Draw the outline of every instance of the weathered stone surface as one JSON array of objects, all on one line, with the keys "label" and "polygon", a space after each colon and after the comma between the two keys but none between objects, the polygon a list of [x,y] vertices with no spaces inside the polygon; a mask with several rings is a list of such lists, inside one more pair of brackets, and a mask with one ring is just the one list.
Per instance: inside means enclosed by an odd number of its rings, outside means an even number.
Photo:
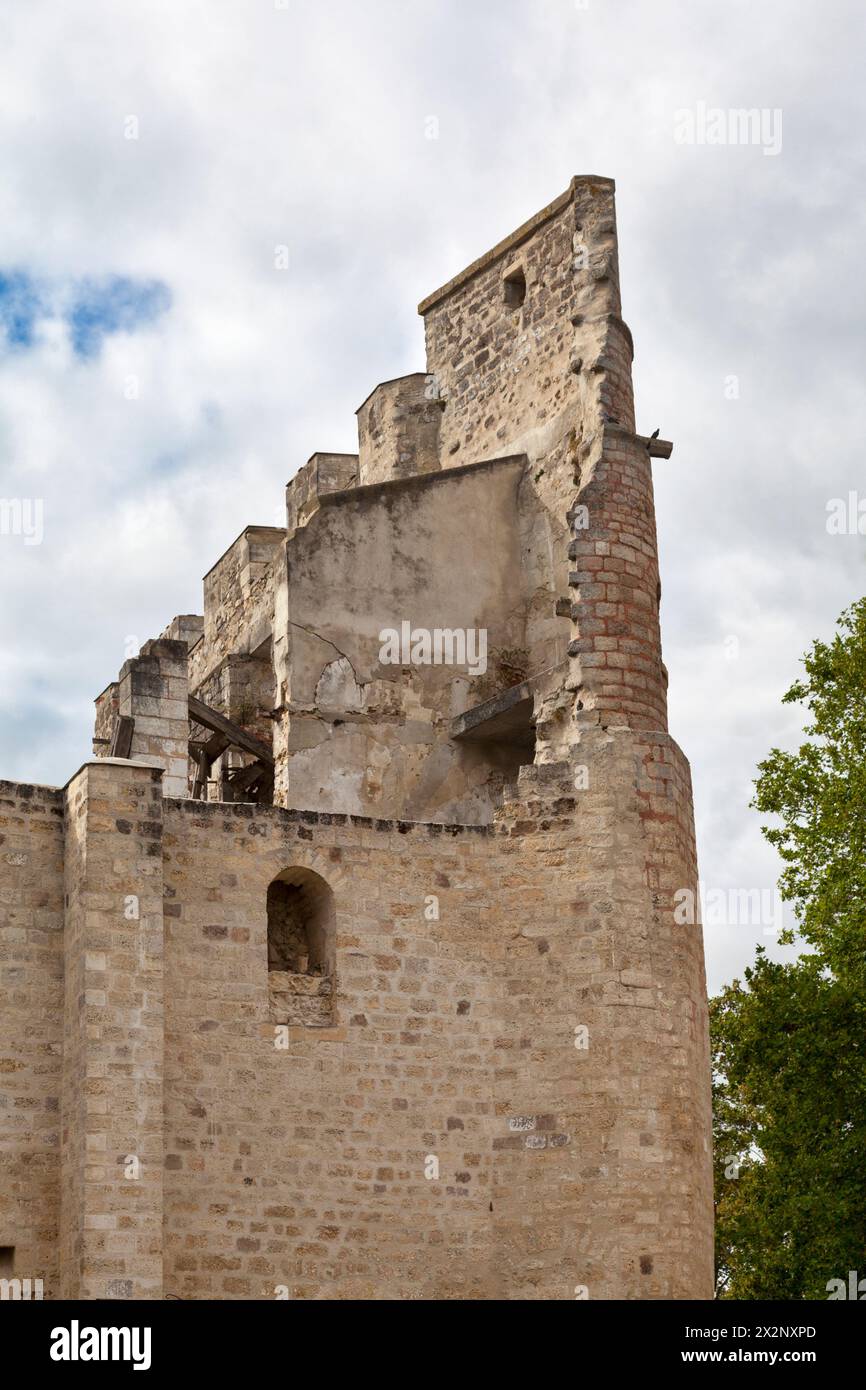
[{"label": "weathered stone surface", "polygon": [[[247,527],[204,578],[204,615],[179,615],[97,699],[95,757],[63,790],[0,783],[0,1244],[15,1246],[15,1274],[44,1279],[46,1297],[319,1298],[573,1298],[579,1284],[594,1298],[710,1298],[712,1291],[712,1211],[707,1013],[700,928],[674,922],[675,893],[697,885],[690,769],[668,732],[650,451],[634,431],[630,334],[620,315],[613,182],[588,176],[423,303],[428,370],[376,387],[359,412],[359,455],[316,454],[287,486],[285,527]],[[381,633],[404,625],[434,638],[388,660]],[[119,719],[133,720],[129,758],[108,757]],[[210,709],[211,729],[188,720],[190,694]],[[467,631],[486,634],[485,661],[469,661]],[[256,768],[273,747],[273,780]],[[205,796],[189,796],[205,767]]]}]

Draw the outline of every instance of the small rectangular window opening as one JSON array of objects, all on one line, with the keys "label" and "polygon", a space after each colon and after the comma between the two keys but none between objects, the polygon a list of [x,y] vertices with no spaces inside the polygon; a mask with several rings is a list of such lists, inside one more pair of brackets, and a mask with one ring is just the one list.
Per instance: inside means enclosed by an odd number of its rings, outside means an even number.
[{"label": "small rectangular window opening", "polygon": [[14,1268],[14,1260],[15,1246],[0,1246],[0,1276],[5,1277],[12,1275]]},{"label": "small rectangular window opening", "polygon": [[526,294],[526,281],[524,272],[522,268],[518,267],[504,275],[504,303],[511,308],[518,308],[523,305]]}]

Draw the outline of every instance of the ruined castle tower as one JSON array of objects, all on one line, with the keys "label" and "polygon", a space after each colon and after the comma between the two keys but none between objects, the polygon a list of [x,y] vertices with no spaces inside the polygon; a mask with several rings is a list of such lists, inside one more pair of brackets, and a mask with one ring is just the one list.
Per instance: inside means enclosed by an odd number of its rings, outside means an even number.
[{"label": "ruined castle tower", "polygon": [[707,1013],[700,927],[674,922],[674,893],[697,887],[690,770],[668,733],[651,463],[671,447],[634,432],[630,332],[621,317],[613,181],[581,176],[560,197],[423,302],[427,370],[379,385],[358,410],[358,454],[315,454],[286,487],[286,527],[248,526],[204,578],[204,616],[179,616],[98,697],[94,754],[63,789],[1,784],[0,1248],[7,1273],[44,1280],[46,1296],[81,1298],[710,1298],[713,1284]]}]

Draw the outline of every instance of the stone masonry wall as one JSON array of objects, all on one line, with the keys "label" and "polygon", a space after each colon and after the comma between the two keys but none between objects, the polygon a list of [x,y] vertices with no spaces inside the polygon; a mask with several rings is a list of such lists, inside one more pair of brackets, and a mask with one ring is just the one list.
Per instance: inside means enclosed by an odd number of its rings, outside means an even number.
[{"label": "stone masonry wall", "polygon": [[[548,453],[563,433],[563,422],[594,430],[601,382],[611,374],[606,401],[624,427],[633,428],[629,353],[626,369],[610,348],[611,335],[631,341],[621,320],[613,181],[589,177],[573,180],[568,191],[419,306],[425,321],[428,372],[435,380],[444,403],[441,427],[442,467],[499,454],[505,445],[534,459]],[[505,280],[518,267],[526,281],[525,299],[519,307],[507,303]]]},{"label": "stone masonry wall", "polygon": [[[571,616],[570,670],[539,715],[538,761],[556,760],[576,736],[573,716],[591,708],[597,721],[666,728],[665,697],[658,630],[658,582],[650,459],[635,441],[631,376],[632,340],[621,314],[613,181],[589,176],[573,180],[567,192],[418,306],[425,319],[428,368],[444,399],[441,433],[443,467],[453,467],[468,446],[475,458],[503,443],[525,451],[529,461],[520,504],[522,566],[535,595],[527,613],[527,648],[544,657],[533,673],[559,665],[566,653],[562,617]],[[525,277],[525,297],[521,305],[509,304],[505,286],[518,269]],[[590,560],[567,570],[566,557]],[[589,570],[604,569],[604,580],[590,580]]]},{"label": "stone masonry wall", "polygon": [[[671,742],[587,732],[588,787],[574,792],[574,768],[523,769],[520,795],[495,830],[432,827],[248,807],[170,805],[166,825],[167,969],[171,979],[166,1032],[166,1288],[184,1297],[270,1297],[283,1284],[293,1298],[484,1297],[572,1299],[580,1285],[593,1297],[710,1297],[712,1280],[708,1066],[700,931],[674,926],[673,892],[695,878],[687,766]],[[338,919],[335,1014],[332,1028],[292,1026],[281,1050],[269,1012],[265,903],[270,879],[295,864],[318,872],[334,889]],[[589,1050],[575,1048],[576,1028],[588,1028]],[[439,1179],[423,1176],[430,1156],[439,1159]],[[437,898],[438,921],[424,917],[430,894]]]},{"label": "stone masonry wall", "polygon": [[357,412],[359,440],[359,483],[363,485],[435,471],[441,467],[439,434],[444,403],[439,399],[435,382],[423,372],[378,385]]},{"label": "stone masonry wall", "polygon": [[[374,822],[268,808],[173,803],[165,807],[166,971],[172,983],[166,1023],[166,1291],[185,1297],[270,1298],[281,1284],[293,1298],[478,1297],[490,1288],[490,1188],[491,1064],[496,1024],[488,946],[493,880],[489,874],[490,831]],[[333,1028],[290,1026],[282,1049],[269,1013],[265,899],[269,882],[290,865],[310,868],[332,886],[337,909],[337,1014]],[[424,919],[427,894],[439,895],[439,922]],[[439,1178],[424,1177],[428,1155],[438,1158]]]},{"label": "stone masonry wall", "polygon": [[310,517],[318,508],[320,496],[325,493],[344,490],[357,486],[359,479],[359,456],[317,452],[293,476],[286,487],[286,520],[288,533],[306,524]]},{"label": "stone masonry wall", "polygon": [[63,797],[57,789],[0,782],[0,1095],[0,1245],[15,1247],[14,1277],[43,1280],[45,1299],[60,1296],[60,1151],[63,982]]},{"label": "stone masonry wall", "polygon": [[162,1295],[163,1019],[162,824],[162,773],[154,768],[122,760],[99,759],[85,765],[65,789],[65,886],[62,1133],[61,1158],[62,1185],[60,1239],[63,1298],[150,1298]]},{"label": "stone masonry wall", "polygon": [[189,669],[190,692],[194,693],[216,665],[233,652],[251,654],[272,638],[273,624],[275,577],[279,570],[286,532],[281,528],[252,526],[246,528],[204,578],[204,636],[191,650]]},{"label": "stone masonry wall", "polygon": [[[64,791],[0,784],[0,980],[11,1005],[0,1014],[0,1243],[16,1246],[16,1275],[44,1278],[47,1296],[237,1298],[694,1298],[712,1297],[710,1069],[701,928],[674,923],[675,893],[698,887],[689,765],[668,735],[651,460],[634,427],[631,336],[621,317],[613,181],[587,176],[423,303],[428,370],[376,388],[359,411],[359,456],[316,454],[287,488],[287,527],[248,527],[205,577],[204,619],[185,614],[131,661],[97,701],[97,738],[109,738],[117,713],[135,719],[131,762],[102,756],[82,768]],[[277,806],[187,800],[188,689],[274,743]],[[446,663],[380,661],[379,631],[413,627],[490,629],[490,671],[472,677]],[[453,723],[506,686],[531,691],[535,730],[493,748],[458,739]],[[276,879],[305,893],[272,892],[284,913],[268,950],[268,887]]]},{"label": "stone masonry wall", "polygon": [[[674,892],[696,881],[688,767],[667,736],[585,726],[575,750],[584,762],[527,768],[493,828],[427,826],[273,808],[162,799],[156,770],[105,758],[86,766],[67,789],[62,1209],[59,1251],[68,1296],[272,1297],[284,1286],[293,1298],[573,1298],[580,1287],[592,1297],[710,1297],[712,1274],[709,1071],[700,931],[673,923]],[[336,971],[327,1020],[314,976],[280,1035],[267,950],[267,885],[292,867],[310,870],[330,885],[337,909]],[[26,1171],[35,1148],[31,1130],[13,1134],[6,1174],[26,1173],[32,1205],[20,1208],[17,1240],[56,1272],[50,1193],[57,1169],[48,1120],[41,1179]],[[56,1052],[45,1071],[14,1082],[36,1116],[57,1097]],[[139,899],[137,921],[123,912],[130,892]],[[21,865],[2,864],[3,889]],[[45,811],[57,810],[57,794],[41,794]],[[137,1178],[125,1175],[130,1157],[141,1161]],[[57,831],[46,830],[57,867]]]},{"label": "stone masonry wall", "polygon": [[673,741],[659,734],[645,741],[622,729],[613,734],[587,729],[574,755],[582,761],[521,769],[517,799],[501,813],[504,843],[503,904],[515,925],[504,941],[502,1009],[497,1045],[494,1203],[501,1277],[509,1297],[563,1299],[585,1289],[588,1298],[708,1298],[712,1296],[711,1122],[705,986],[700,928],[675,925],[674,891],[697,883],[688,766]]},{"label": "stone masonry wall", "polygon": [[166,796],[185,797],[188,791],[188,747],[189,735],[187,642],[162,638],[146,642],[137,657],[128,660],[122,668],[118,685],[118,714],[134,719],[130,758],[164,770],[163,792]]}]

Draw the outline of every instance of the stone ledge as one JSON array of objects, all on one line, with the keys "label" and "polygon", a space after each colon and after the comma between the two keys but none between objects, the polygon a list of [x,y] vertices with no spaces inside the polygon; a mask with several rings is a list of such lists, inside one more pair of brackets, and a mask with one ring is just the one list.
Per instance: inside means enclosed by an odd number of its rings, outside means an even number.
[{"label": "stone ledge", "polygon": [[43,797],[49,800],[62,800],[63,788],[41,784],[19,783],[3,778],[0,782],[0,796],[7,796],[12,795],[25,800],[35,797]]},{"label": "stone ledge", "polygon": [[330,826],[348,826],[388,833],[410,834],[417,830],[434,835],[449,834],[453,836],[464,834],[493,835],[492,825],[452,824],[447,823],[378,819],[341,813],[321,812],[275,806],[258,806],[252,803],[206,802],[189,799],[166,798],[170,807],[195,816],[233,816],[238,819],[272,819],[290,824]]},{"label": "stone ledge", "polygon": [[375,497],[383,493],[392,493],[402,490],[411,490],[448,483],[477,471],[517,465],[526,467],[527,455],[522,453],[446,468],[436,471],[395,478],[321,494],[319,512],[329,507],[353,500],[364,500]]},{"label": "stone ledge", "polygon": [[153,774],[153,780],[160,779],[164,776],[164,769],[145,762],[133,760],[108,757],[93,757],[86,760],[66,782],[62,790],[66,790],[77,777],[88,767],[118,767],[133,770],[147,771]]}]

